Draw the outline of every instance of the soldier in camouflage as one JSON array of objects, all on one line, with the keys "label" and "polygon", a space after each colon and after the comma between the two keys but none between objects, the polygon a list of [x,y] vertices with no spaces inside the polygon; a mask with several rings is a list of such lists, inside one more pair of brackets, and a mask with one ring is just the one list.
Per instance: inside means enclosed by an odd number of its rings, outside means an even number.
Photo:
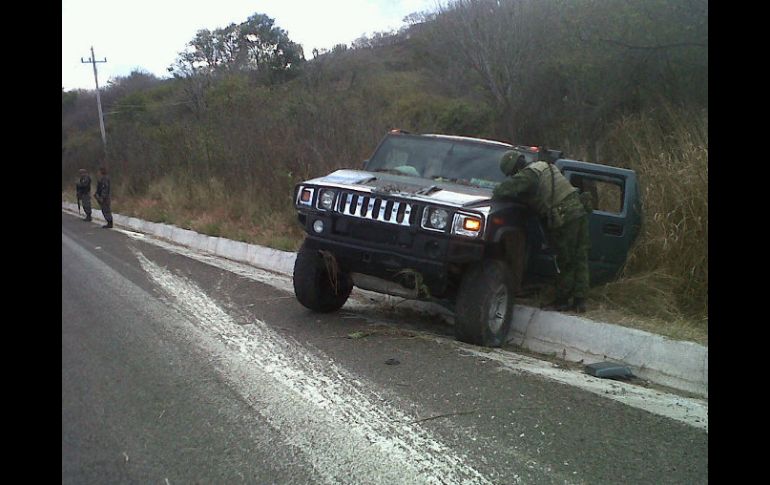
[{"label": "soldier in camouflage", "polygon": [[107,223],[101,227],[103,228],[113,228],[113,219],[110,206],[110,181],[105,167],[100,167],[99,171],[100,176],[94,196],[99,203],[104,217]]},{"label": "soldier in camouflage", "polygon": [[588,252],[590,243],[588,233],[588,211],[578,192],[554,165],[543,160],[528,164],[523,154],[516,151],[509,151],[503,155],[500,165],[501,171],[510,177],[494,189],[493,199],[513,198],[524,203],[539,216],[547,232],[549,243],[555,252],[559,270],[556,277],[556,298],[551,308],[560,311],[572,310],[580,313],[586,312],[585,300],[589,285]]},{"label": "soldier in camouflage", "polygon": [[85,169],[79,169],[80,178],[76,185],[76,192],[77,198],[81,203],[86,216],[83,221],[92,221],[91,215],[92,211],[91,206],[91,197],[90,193],[91,187],[91,179],[88,173]]}]

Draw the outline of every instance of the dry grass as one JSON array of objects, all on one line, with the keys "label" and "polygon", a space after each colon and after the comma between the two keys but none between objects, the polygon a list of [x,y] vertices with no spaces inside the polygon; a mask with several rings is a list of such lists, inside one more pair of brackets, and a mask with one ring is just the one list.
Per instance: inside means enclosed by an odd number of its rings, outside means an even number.
[{"label": "dry grass", "polygon": [[644,213],[643,229],[638,242],[631,252],[623,279],[599,289],[596,295],[615,307],[627,309],[635,314],[671,320],[687,318],[705,327],[707,323],[708,301],[708,117],[706,112],[691,112],[665,107],[661,111],[622,120],[610,135],[609,144],[614,159],[623,160],[640,175]]},{"label": "dry grass", "polygon": [[[270,204],[265,199],[274,194],[257,194],[252,190],[245,190],[241,193],[230,193],[222,180],[214,178],[201,182],[191,181],[169,176],[153,181],[144,195],[126,195],[119,187],[112,203],[123,214],[153,221],[169,223],[198,232],[261,245],[287,251],[296,251],[302,239],[302,232],[297,222],[289,195],[285,196],[285,201],[276,195]],[[279,202],[285,202],[281,208]]]},{"label": "dry grass", "polygon": [[708,346],[708,333],[706,323],[691,318],[679,317],[672,319],[662,319],[654,317],[645,317],[628,313],[615,307],[607,306],[597,302],[594,306],[590,306],[588,311],[583,316],[594,321],[608,322],[626,327],[634,328],[664,336],[674,340],[681,340],[693,342]]}]

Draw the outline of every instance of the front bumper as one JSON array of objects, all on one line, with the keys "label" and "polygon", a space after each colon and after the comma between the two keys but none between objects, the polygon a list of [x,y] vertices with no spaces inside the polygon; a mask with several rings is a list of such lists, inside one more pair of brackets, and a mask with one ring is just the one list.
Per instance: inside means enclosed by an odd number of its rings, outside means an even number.
[{"label": "front bumper", "polygon": [[[462,265],[482,260],[484,253],[484,243],[480,241],[465,241],[443,234],[428,233],[413,227],[399,227],[342,216],[338,214],[301,211],[298,218],[308,234],[305,243],[309,248],[328,251],[334,254],[343,270],[377,277],[385,280],[401,282],[407,289],[415,282],[407,276],[416,272],[422,276],[422,284],[427,286],[432,296],[440,297],[446,294],[452,285],[452,277],[460,274]],[[324,228],[320,234],[313,231],[313,224],[319,220],[323,222]]]}]

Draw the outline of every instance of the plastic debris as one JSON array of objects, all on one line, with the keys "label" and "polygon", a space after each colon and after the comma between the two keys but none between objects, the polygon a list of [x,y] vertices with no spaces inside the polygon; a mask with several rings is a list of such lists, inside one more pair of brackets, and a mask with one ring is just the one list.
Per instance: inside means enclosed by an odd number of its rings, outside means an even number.
[{"label": "plastic debris", "polygon": [[600,378],[628,378],[633,377],[633,374],[627,366],[621,364],[610,362],[599,362],[591,364],[585,366],[585,372],[592,376]]}]

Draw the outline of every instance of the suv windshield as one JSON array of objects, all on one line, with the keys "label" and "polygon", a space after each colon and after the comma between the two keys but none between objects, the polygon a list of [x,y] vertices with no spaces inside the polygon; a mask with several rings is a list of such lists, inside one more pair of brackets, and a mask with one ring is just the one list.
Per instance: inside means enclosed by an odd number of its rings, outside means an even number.
[{"label": "suv windshield", "polygon": [[469,141],[420,136],[399,135],[387,137],[367,164],[367,170],[386,172],[429,179],[455,182],[484,187],[493,187],[506,178],[499,168],[500,157],[511,148]]}]

